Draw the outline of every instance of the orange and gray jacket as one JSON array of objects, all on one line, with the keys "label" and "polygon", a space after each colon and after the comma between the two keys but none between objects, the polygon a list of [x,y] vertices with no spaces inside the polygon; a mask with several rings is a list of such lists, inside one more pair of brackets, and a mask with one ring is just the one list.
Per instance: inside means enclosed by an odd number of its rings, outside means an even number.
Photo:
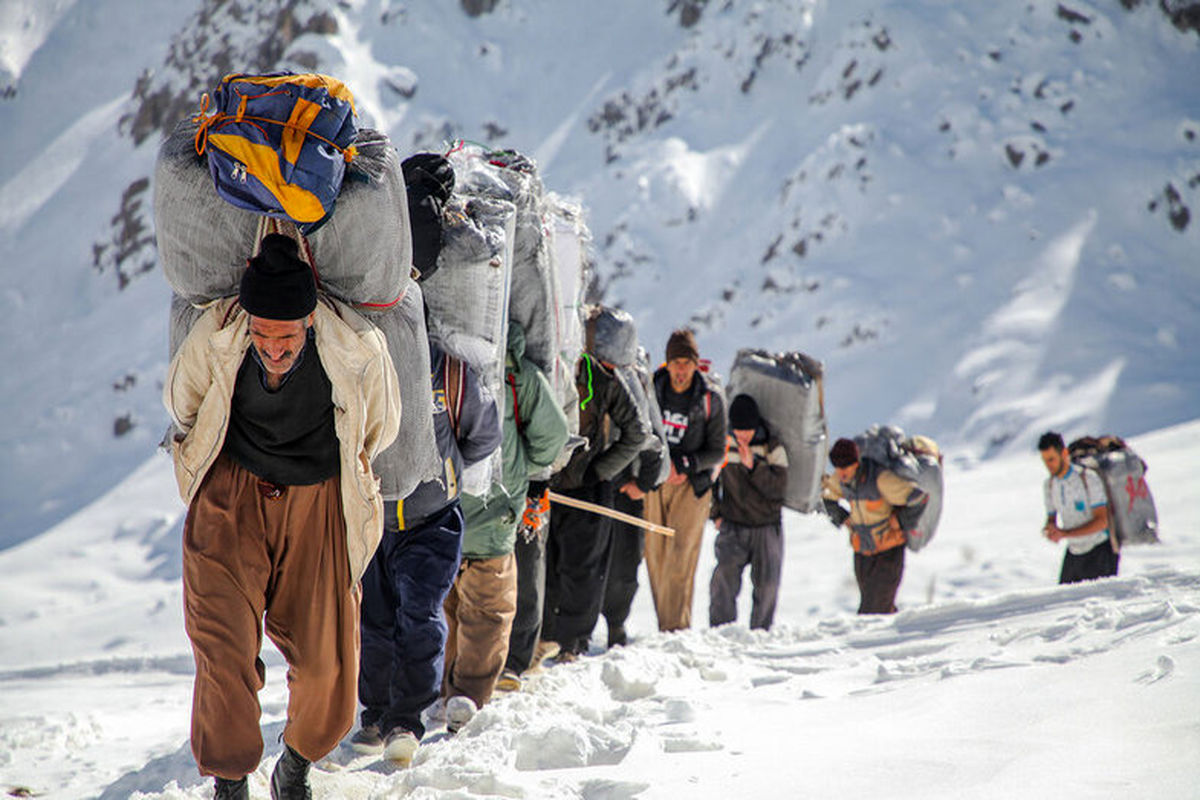
[{"label": "orange and gray jacket", "polygon": [[895,513],[900,508],[925,505],[929,496],[912,481],[906,480],[872,460],[864,458],[860,462],[855,474],[849,483],[842,483],[834,476],[826,475],[823,481],[825,499],[834,501],[845,500],[850,505],[846,523],[850,530],[850,542],[855,551],[864,555],[872,555],[906,544],[906,535]]}]

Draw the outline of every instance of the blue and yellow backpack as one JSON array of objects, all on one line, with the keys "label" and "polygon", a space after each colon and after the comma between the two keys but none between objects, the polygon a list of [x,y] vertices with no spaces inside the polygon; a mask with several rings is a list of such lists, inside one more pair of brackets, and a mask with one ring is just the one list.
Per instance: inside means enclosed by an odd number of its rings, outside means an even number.
[{"label": "blue and yellow backpack", "polygon": [[262,75],[228,74],[211,96],[204,94],[196,121],[199,125],[195,143],[197,154],[206,155],[217,194],[235,206],[272,217],[293,220],[305,234],[315,229],[332,211],[344,177],[346,164],[355,158],[354,142],[356,135],[354,97],[342,82],[322,74],[282,72]]}]

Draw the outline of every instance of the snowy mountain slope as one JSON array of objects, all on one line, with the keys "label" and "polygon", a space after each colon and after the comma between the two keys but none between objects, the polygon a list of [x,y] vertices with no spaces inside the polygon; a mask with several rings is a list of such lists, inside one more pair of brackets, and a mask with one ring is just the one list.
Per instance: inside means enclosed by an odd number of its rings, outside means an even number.
[{"label": "snowy mountain slope", "polygon": [[[859,618],[847,542],[821,518],[787,515],[784,577],[776,628],[769,633],[750,632],[744,624],[658,635],[644,576],[630,624],[632,645],[549,669],[518,695],[500,697],[454,739],[432,735],[411,770],[397,771],[341,748],[313,773],[316,798],[637,798],[761,796],[876,798],[883,786],[895,797],[1193,798],[1200,780],[1194,712],[1200,693],[1200,523],[1194,477],[1200,446],[1199,421],[1132,440],[1151,466],[1148,479],[1158,501],[1163,545],[1127,549],[1118,579],[1067,587],[1054,586],[1062,550],[1039,537],[1041,465],[1035,455],[999,456],[971,470],[949,466],[945,515],[936,540],[909,560],[895,618]],[[172,497],[169,462],[157,454],[105,496],[45,533],[0,556],[0,791],[29,790],[47,798],[204,798],[212,791],[198,776],[187,744],[192,662],[183,628],[178,573],[180,504]],[[286,711],[285,670],[278,654],[268,646],[263,728],[268,756],[252,780],[252,796],[263,798]],[[713,531],[708,529],[698,576],[696,618],[704,620]],[[1089,767],[1074,777],[1067,772],[1082,760]]]},{"label": "snowy mountain slope", "polygon": [[530,0],[413,6],[383,0],[160,3],[102,0],[86,4],[5,4],[5,40],[21,42],[0,112],[0,248],[6,277],[0,308],[0,548],[33,535],[104,491],[144,460],[165,426],[157,392],[165,361],[167,290],[154,263],[149,180],[157,139],[227,69],[316,68],[344,77],[359,97],[364,122],[386,129],[405,153],[459,136],[520,148],[539,158],[547,187],[582,198],[589,209],[603,296],[635,313],[652,353],[678,323],[698,326],[703,348],[723,371],[741,345],[802,349],[824,360],[833,432],[850,433],[874,421],[897,421],[935,435],[963,461],[1026,448],[1042,426],[1135,433],[1193,417],[1200,408],[1200,368],[1187,350],[1200,333],[1199,223],[1193,219],[1200,195],[1200,91],[1200,41],[1185,3],[1170,3],[1180,28],[1156,4],[1034,1],[963,9],[953,4],[808,0],[570,3]]}]

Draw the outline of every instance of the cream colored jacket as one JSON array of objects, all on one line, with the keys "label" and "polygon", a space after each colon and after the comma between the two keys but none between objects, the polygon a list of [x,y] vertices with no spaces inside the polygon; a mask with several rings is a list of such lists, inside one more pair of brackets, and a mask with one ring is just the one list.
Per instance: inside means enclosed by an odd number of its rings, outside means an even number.
[{"label": "cream colored jacket", "polygon": [[[352,585],[360,579],[382,536],[383,508],[378,479],[371,469],[371,461],[397,437],[400,420],[400,395],[397,375],[388,352],[384,335],[349,306],[326,297],[317,307],[313,326],[321,363],[332,386],[335,430],[339,442],[341,491]],[[224,444],[236,376],[251,343],[248,316],[232,297],[216,302],[198,320],[170,364],[163,394],[164,403],[179,430],[171,446],[180,497],[189,506]]]}]

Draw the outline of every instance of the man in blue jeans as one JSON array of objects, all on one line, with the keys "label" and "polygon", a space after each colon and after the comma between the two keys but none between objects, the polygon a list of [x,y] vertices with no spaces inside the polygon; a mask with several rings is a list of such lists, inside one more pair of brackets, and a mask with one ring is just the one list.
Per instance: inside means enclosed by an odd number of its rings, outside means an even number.
[{"label": "man in blue jeans", "polygon": [[441,479],[422,483],[404,500],[385,502],[384,536],[362,579],[361,631],[362,643],[358,691],[363,707],[361,729],[350,739],[354,749],[364,753],[379,753],[392,762],[409,764],[424,732],[420,713],[437,699],[441,688],[447,625],[441,608],[459,570],[464,522],[458,487],[463,469],[490,456],[501,443],[502,431],[497,405],[471,369],[430,343],[435,434],[443,463]]}]

